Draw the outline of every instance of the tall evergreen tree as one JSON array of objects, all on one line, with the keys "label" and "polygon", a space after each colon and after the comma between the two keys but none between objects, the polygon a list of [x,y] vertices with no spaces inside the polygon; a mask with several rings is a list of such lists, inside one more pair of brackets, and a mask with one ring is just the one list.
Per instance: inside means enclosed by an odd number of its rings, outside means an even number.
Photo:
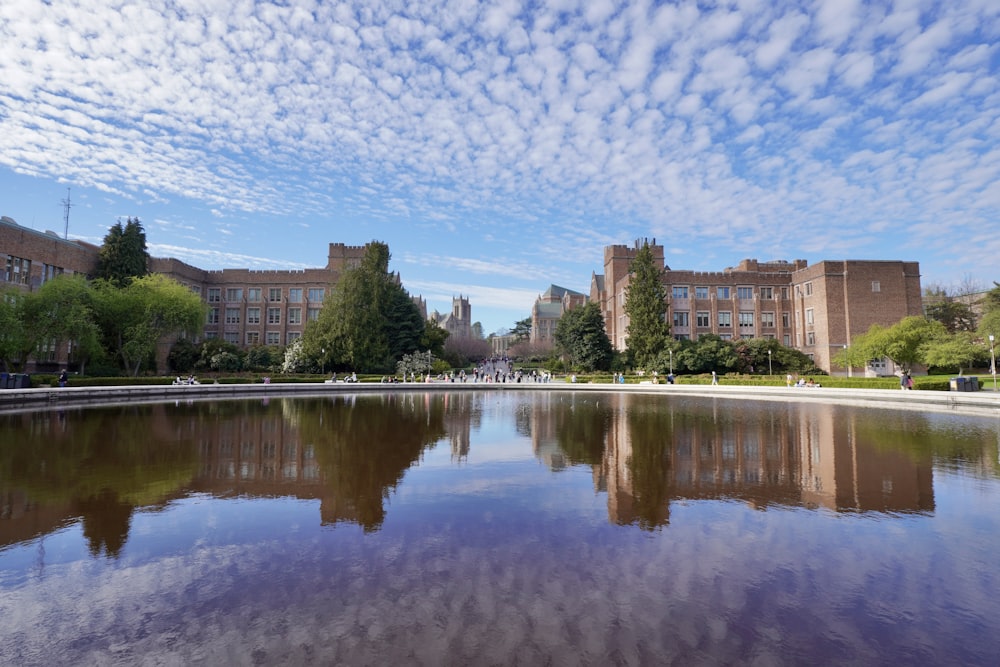
[{"label": "tall evergreen tree", "polygon": [[399,283],[398,278],[388,271],[390,255],[388,245],[380,242],[368,243],[360,265],[343,273],[333,292],[333,296],[324,306],[317,320],[307,327],[304,337],[304,345],[309,354],[316,355],[323,349],[331,356],[335,364],[361,372],[391,372],[401,355],[417,350],[424,331],[424,322],[416,305]]},{"label": "tall evergreen tree", "polygon": [[139,218],[128,217],[125,224],[118,220],[105,237],[99,252],[98,269],[98,276],[119,287],[123,287],[134,279],[148,275],[148,255],[145,232]]},{"label": "tall evergreen tree", "polygon": [[631,278],[626,290],[626,299],[624,309],[629,318],[627,329],[627,348],[633,364],[637,367],[644,368],[655,362],[657,355],[670,341],[670,327],[666,320],[666,290],[663,283],[663,266],[657,266],[651,248],[647,242],[638,251],[630,267]]}]

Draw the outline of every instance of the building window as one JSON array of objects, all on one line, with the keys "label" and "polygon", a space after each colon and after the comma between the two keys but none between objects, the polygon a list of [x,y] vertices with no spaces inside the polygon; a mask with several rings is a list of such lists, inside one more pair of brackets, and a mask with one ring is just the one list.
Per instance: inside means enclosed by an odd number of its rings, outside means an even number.
[{"label": "building window", "polygon": [[7,282],[17,284],[28,284],[29,280],[31,261],[23,258],[8,256],[6,263],[6,269],[5,278]]},{"label": "building window", "polygon": [[247,300],[250,302],[259,302],[261,299],[261,288],[248,288],[247,293]]},{"label": "building window", "polygon": [[806,296],[809,296],[813,294],[813,287],[812,282],[806,282],[804,285],[804,292]]},{"label": "building window", "polygon": [[208,331],[206,332],[205,333],[205,338],[208,339],[216,339],[218,336],[216,331]]},{"label": "building window", "polygon": [[302,322],[302,308],[289,308],[288,313],[288,323],[291,325],[300,325]]},{"label": "building window", "polygon": [[676,327],[685,327],[685,328],[689,326],[689,311],[673,311],[673,326]]},{"label": "building window", "polygon": [[672,287],[672,294],[673,298],[678,299],[685,299],[689,298],[688,286],[678,286],[676,285]]},{"label": "building window", "polygon": [[208,324],[217,324],[219,321],[219,308],[211,308],[208,310],[207,321]]},{"label": "building window", "polygon": [[706,286],[697,286],[694,288],[695,292],[695,299],[709,299],[709,288]]},{"label": "building window", "polygon": [[815,332],[806,332],[806,345],[811,346],[815,345]]},{"label": "building window", "polygon": [[269,288],[268,300],[272,302],[276,302],[281,301],[281,288]]},{"label": "building window", "polygon": [[246,345],[258,345],[260,342],[260,336],[259,332],[254,331],[252,332],[246,332]]},{"label": "building window", "polygon": [[880,281],[872,281],[872,293],[876,293],[880,292]]},{"label": "building window", "polygon": [[237,302],[242,301],[243,293],[242,288],[226,288],[226,302]]},{"label": "building window", "polygon": [[689,338],[688,334],[676,334],[672,337],[677,341],[684,341],[689,339]]},{"label": "building window", "polygon": [[739,324],[740,328],[754,328],[754,313],[751,311],[739,311]]},{"label": "building window", "polygon": [[789,298],[789,294],[788,287],[781,287],[781,296],[782,300],[786,300]]},{"label": "building window", "polygon": [[737,287],[737,298],[741,300],[753,300],[753,287]]},{"label": "building window", "polygon": [[791,347],[791,338],[790,334],[784,334],[782,339],[783,341],[783,345],[787,347]]},{"label": "building window", "polygon": [[298,303],[302,302],[302,298],[303,290],[300,288],[290,288],[288,292],[289,296],[288,298],[289,302]]},{"label": "building window", "polygon": [[300,332],[287,332],[287,344],[291,344],[302,336]]},{"label": "building window", "polygon": [[224,332],[224,338],[225,342],[237,345],[239,344],[239,332],[230,332],[226,331],[228,332]]},{"label": "building window", "polygon": [[270,332],[270,331],[265,334],[266,345],[280,345],[280,336],[279,332]]},{"label": "building window", "polygon": [[710,327],[710,312],[706,311],[698,311],[696,314],[696,321],[697,327],[702,328],[706,328]]},{"label": "building window", "polygon": [[240,308],[225,308],[225,324],[240,324]]},{"label": "building window", "polygon": [[258,307],[251,307],[247,309],[247,325],[260,325],[260,319],[261,309]]},{"label": "building window", "polygon": [[44,263],[43,267],[42,284],[64,273],[64,268]]},{"label": "building window", "polygon": [[720,328],[728,328],[732,326],[732,313],[729,311],[720,311],[718,314],[718,323]]},{"label": "building window", "polygon": [[727,333],[722,333],[724,334],[720,334],[720,338],[727,341],[732,339],[732,335]]},{"label": "building window", "polygon": [[814,324],[814,309],[809,308],[805,310],[805,315],[806,325],[810,325]]},{"label": "building window", "polygon": [[730,299],[730,287],[726,286],[718,286],[717,289],[717,298],[726,300]]},{"label": "building window", "polygon": [[308,291],[308,301],[311,303],[322,303],[324,299],[325,290],[322,288],[310,288]]},{"label": "building window", "polygon": [[268,308],[267,311],[268,321],[267,319],[268,324],[281,324],[281,310],[278,308]]},{"label": "building window", "polygon": [[790,327],[790,313],[785,310],[782,314],[782,327],[786,328]]},{"label": "building window", "polygon": [[760,287],[760,299],[773,300],[774,294],[773,287]]},{"label": "building window", "polygon": [[208,302],[213,303],[218,303],[221,299],[221,292],[220,288],[209,288],[208,291],[207,298]]},{"label": "building window", "polygon": [[319,308],[307,308],[307,321],[317,321],[319,317],[320,312],[321,312]]},{"label": "building window", "polygon": [[773,328],[775,325],[775,312],[761,312],[761,326],[767,328]]}]

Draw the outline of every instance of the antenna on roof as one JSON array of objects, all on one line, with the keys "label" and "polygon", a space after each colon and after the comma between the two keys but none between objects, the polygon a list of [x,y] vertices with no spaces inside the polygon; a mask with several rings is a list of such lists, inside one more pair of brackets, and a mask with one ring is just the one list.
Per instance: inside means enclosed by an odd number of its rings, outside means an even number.
[{"label": "antenna on roof", "polygon": [[68,239],[69,214],[71,206],[72,206],[70,196],[70,189],[68,186],[67,191],[67,197],[60,202],[63,204],[64,210],[64,239]]}]

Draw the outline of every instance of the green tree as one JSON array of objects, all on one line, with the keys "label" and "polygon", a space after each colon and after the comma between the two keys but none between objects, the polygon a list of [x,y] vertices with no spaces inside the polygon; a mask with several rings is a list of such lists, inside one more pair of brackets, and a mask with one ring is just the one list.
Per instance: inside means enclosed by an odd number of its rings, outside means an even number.
[{"label": "green tree", "polygon": [[609,368],[613,351],[604,327],[603,316],[597,303],[592,302],[565,312],[558,321],[554,335],[555,342],[563,353],[568,357],[572,366],[584,371],[605,370]]},{"label": "green tree", "polygon": [[930,367],[947,368],[957,368],[960,375],[965,368],[984,365],[989,363],[989,348],[984,345],[981,338],[977,340],[973,332],[961,331],[956,333],[935,336],[922,344],[920,353],[923,363]]},{"label": "green tree", "polygon": [[657,266],[651,248],[647,242],[638,251],[630,266],[631,277],[626,290],[625,312],[629,318],[627,329],[627,348],[634,365],[639,368],[645,368],[653,364],[659,354],[670,342],[670,327],[666,320],[667,305],[665,288],[663,282],[663,267]]},{"label": "green tree", "polygon": [[437,357],[443,357],[445,345],[450,336],[450,333],[433,320],[426,320],[425,325],[424,332],[420,340],[420,345],[419,349],[429,351]]},{"label": "green tree", "polygon": [[516,321],[511,333],[514,337],[515,343],[525,341],[530,338],[532,327],[532,321],[531,317]]},{"label": "green tree", "polygon": [[942,288],[928,288],[925,292],[925,314],[929,319],[941,322],[949,333],[954,333],[958,331],[974,331],[976,326],[976,318],[971,306],[957,299]]},{"label": "green tree", "polygon": [[303,339],[303,352],[314,359],[322,356],[321,349],[325,349],[337,365],[361,372],[385,372],[393,369],[398,358],[417,349],[426,328],[416,305],[399,283],[398,277],[388,271],[390,255],[387,244],[373,241],[367,245],[360,264],[344,273],[320,313],[319,318],[307,326]]},{"label": "green tree", "polygon": [[1000,283],[994,282],[994,287],[987,292],[986,292],[981,301],[983,312],[988,313],[1000,310]]},{"label": "green tree", "polygon": [[33,298],[37,300],[37,309],[40,316],[33,328],[40,340],[53,343],[58,347],[70,343],[70,360],[80,363],[80,372],[85,372],[86,361],[100,351],[100,333],[94,312],[92,287],[81,274],[59,276],[47,281],[34,293]]},{"label": "green tree", "polygon": [[942,323],[918,316],[909,316],[888,328],[877,324],[871,326],[867,332],[855,337],[851,345],[844,351],[835,356],[834,361],[842,366],[866,367],[872,359],[889,358],[897,367],[908,372],[913,365],[923,363],[922,347],[933,339],[946,335],[946,329]]},{"label": "green tree", "polygon": [[22,370],[28,358],[36,345],[36,341],[31,330],[25,321],[26,311],[29,307],[28,301],[30,293],[23,292],[14,288],[7,288],[0,295],[0,358],[5,372],[17,372]]},{"label": "green tree", "polygon": [[[740,359],[732,342],[723,339],[719,336],[714,334],[705,334],[699,336],[698,340],[684,345],[674,356],[675,369],[681,369],[694,374],[703,373],[708,373],[714,370],[720,374],[738,370]],[[664,372],[662,367],[664,355],[660,355],[659,360],[661,367],[656,370]]]},{"label": "green tree", "polygon": [[139,218],[128,217],[124,227],[119,219],[105,237],[99,252],[97,276],[119,287],[123,287],[133,279],[147,275],[149,255],[147,249],[145,233]]},{"label": "green tree", "polygon": [[32,355],[39,359],[41,346],[61,346],[71,342],[72,360],[84,364],[91,355],[100,352],[99,331],[92,306],[92,291],[83,276],[66,275],[50,279],[34,292],[6,291],[0,300],[0,356],[7,371],[22,370]]},{"label": "green tree", "polygon": [[185,286],[163,275],[156,274],[134,279],[121,289],[108,281],[97,281],[95,293],[95,305],[108,347],[120,361],[127,372],[137,375],[143,364],[152,358],[158,343],[172,335],[198,332],[204,324],[206,313],[201,299]]}]

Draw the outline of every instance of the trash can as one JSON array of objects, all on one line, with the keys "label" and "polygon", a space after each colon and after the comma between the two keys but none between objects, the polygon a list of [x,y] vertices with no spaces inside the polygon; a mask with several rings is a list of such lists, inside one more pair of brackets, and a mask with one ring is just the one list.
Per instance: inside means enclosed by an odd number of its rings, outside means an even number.
[{"label": "trash can", "polygon": [[968,391],[978,392],[980,389],[979,379],[976,375],[971,377],[967,378],[968,387]]},{"label": "trash can", "polygon": [[954,377],[950,379],[950,391],[966,391],[966,377]]},{"label": "trash can", "polygon": [[11,377],[13,378],[13,383],[11,384],[11,388],[16,389],[25,389],[30,388],[30,376],[27,374],[15,374]]},{"label": "trash can", "polygon": [[6,389],[9,375],[5,371],[0,374],[0,389]]}]

